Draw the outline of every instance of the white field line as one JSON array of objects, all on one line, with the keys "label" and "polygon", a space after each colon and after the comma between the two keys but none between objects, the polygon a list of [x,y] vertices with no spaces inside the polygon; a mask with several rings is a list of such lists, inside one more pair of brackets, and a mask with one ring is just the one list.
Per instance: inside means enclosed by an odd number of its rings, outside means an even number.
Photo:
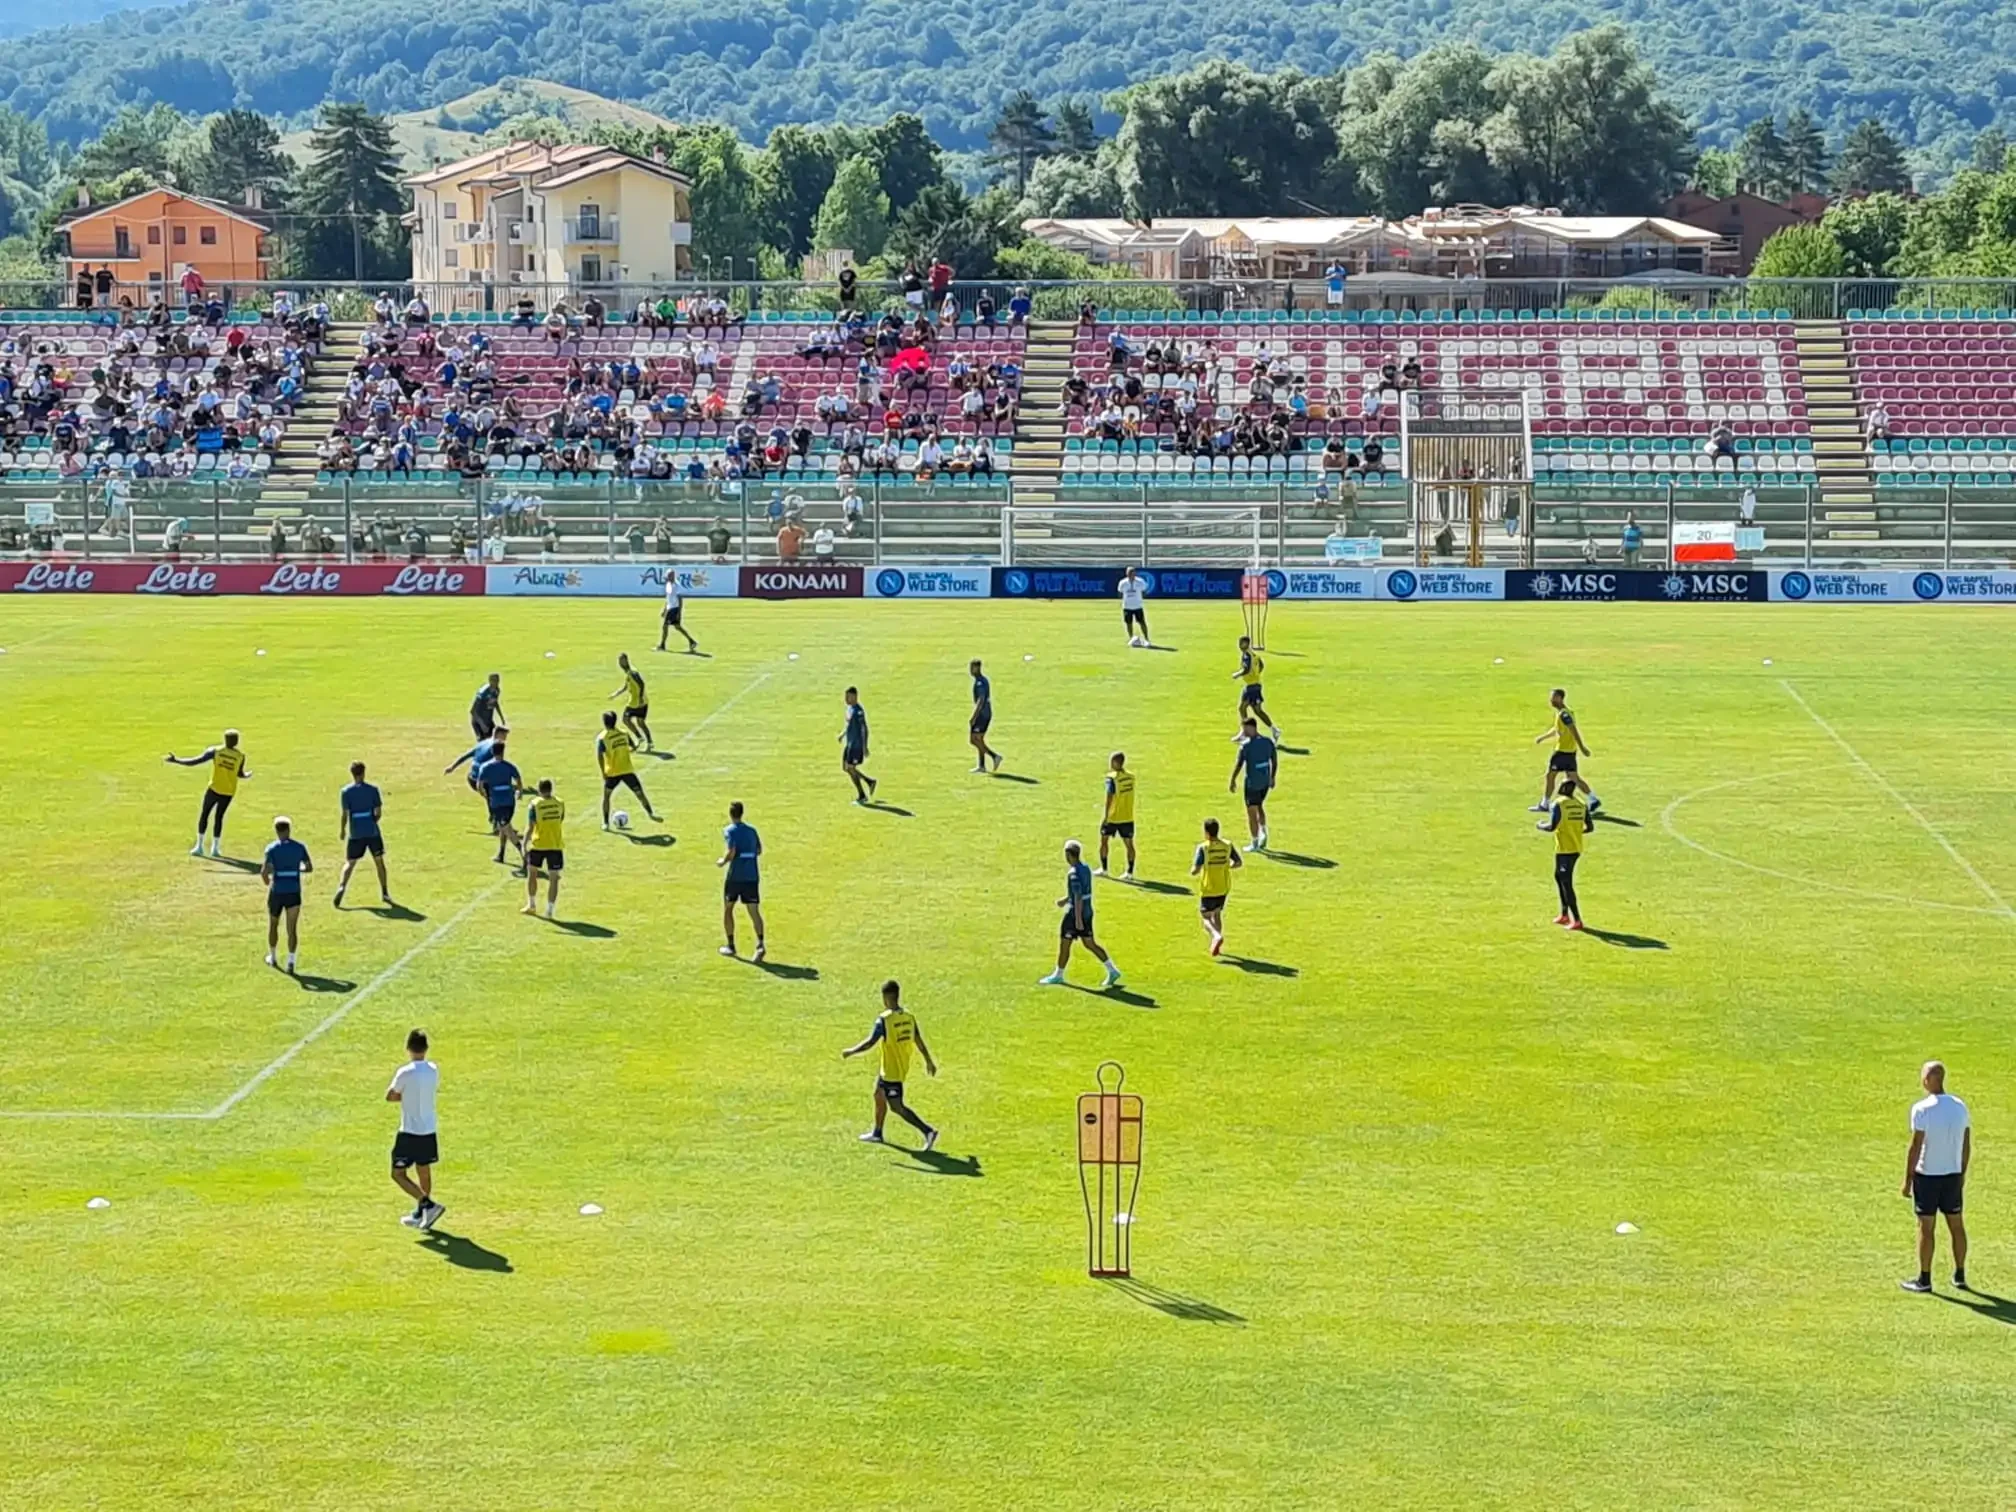
[{"label": "white field line", "polygon": [[[203,1111],[155,1112],[43,1110],[0,1110],[0,1118],[26,1120],[66,1120],[214,1121],[222,1119],[378,991],[399,977],[414,960],[440,942],[513,878],[501,878],[481,891],[445,922],[357,990],[351,993],[328,1015],[211,1110]],[[774,674],[774,668],[764,670],[674,742],[674,750],[689,743]]]},{"label": "white field line", "polygon": [[1905,812],[1916,821],[1993,905],[1993,911],[2016,921],[2016,911],[1926,816],[1870,763],[1802,697],[1790,680],[1780,679],[1780,685],[1793,700],[1841,749],[1853,762]]}]

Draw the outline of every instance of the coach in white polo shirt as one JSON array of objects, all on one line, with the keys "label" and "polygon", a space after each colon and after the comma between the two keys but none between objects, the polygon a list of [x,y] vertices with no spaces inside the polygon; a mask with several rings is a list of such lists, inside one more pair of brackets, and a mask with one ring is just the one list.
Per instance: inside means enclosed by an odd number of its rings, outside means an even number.
[{"label": "coach in white polo shirt", "polygon": [[1143,647],[1150,644],[1145,611],[1146,583],[1130,565],[1124,572],[1118,583],[1118,592],[1123,602],[1123,624],[1128,634],[1130,647]]},{"label": "coach in white polo shirt", "polygon": [[1913,1105],[1910,1115],[1911,1135],[1903,1193],[1913,1199],[1919,1227],[1918,1244],[1919,1271],[1915,1278],[1898,1283],[1908,1292],[1931,1293],[1931,1268],[1936,1242],[1936,1216],[1945,1214],[1952,1244],[1955,1287],[1966,1291],[1967,1238],[1962,1214],[1964,1178],[1971,1158],[1971,1131],[1966,1104],[1945,1091],[1945,1066],[1936,1060],[1925,1063],[1920,1080],[1928,1096]]}]

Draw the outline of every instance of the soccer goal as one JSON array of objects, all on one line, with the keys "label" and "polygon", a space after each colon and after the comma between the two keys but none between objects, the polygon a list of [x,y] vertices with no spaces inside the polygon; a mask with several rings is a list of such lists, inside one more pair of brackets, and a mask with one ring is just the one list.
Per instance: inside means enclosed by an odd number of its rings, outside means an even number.
[{"label": "soccer goal", "polygon": [[1260,564],[1277,539],[1278,514],[1265,507],[1226,505],[1014,505],[1004,506],[1001,513],[1001,552],[1003,565],[1151,564],[1159,566],[1251,567]]}]

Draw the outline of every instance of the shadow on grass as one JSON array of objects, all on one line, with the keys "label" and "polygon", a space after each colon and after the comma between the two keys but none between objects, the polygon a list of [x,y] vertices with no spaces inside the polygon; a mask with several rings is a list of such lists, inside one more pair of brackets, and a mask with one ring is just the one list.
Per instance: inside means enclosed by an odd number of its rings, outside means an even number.
[{"label": "shadow on grass", "polygon": [[1123,885],[1135,887],[1143,891],[1159,895],[1174,896],[1192,896],[1191,888],[1183,885],[1139,878],[1108,878]]},{"label": "shadow on grass", "polygon": [[1608,944],[1634,950],[1669,950],[1668,943],[1657,938],[1630,933],[1606,930],[1585,924],[1582,934]]},{"label": "shadow on grass", "polygon": [[897,1169],[945,1176],[979,1178],[983,1176],[980,1159],[977,1154],[961,1157],[953,1156],[937,1150],[908,1149],[901,1151],[914,1163],[898,1165]]},{"label": "shadow on grass", "polygon": [[1984,1292],[1971,1291],[1955,1294],[1942,1292],[1934,1293],[1939,1300],[1963,1307],[1979,1316],[2005,1325],[2016,1326],[2016,1301]]},{"label": "shadow on grass", "polygon": [[1299,969],[1289,965],[1236,955],[1221,956],[1223,963],[1233,966],[1245,973],[1289,978],[1299,977]]},{"label": "shadow on grass", "polygon": [[1177,1319],[1188,1321],[1199,1321],[1242,1327],[1248,1321],[1242,1316],[1203,1300],[1187,1296],[1129,1277],[1101,1278],[1107,1287],[1143,1305]]},{"label": "shadow on grass", "polygon": [[379,906],[361,910],[381,919],[402,922],[425,922],[428,916],[403,905],[392,903],[386,903]]},{"label": "shadow on grass", "polygon": [[419,1247],[439,1255],[449,1263],[460,1268],[506,1274],[513,1273],[513,1268],[506,1255],[487,1249],[472,1239],[435,1228],[420,1241]]},{"label": "shadow on grass", "polygon": [[546,921],[552,924],[554,928],[580,937],[600,939],[608,939],[618,937],[616,930],[587,921],[550,919]]},{"label": "shadow on grass", "polygon": [[893,816],[908,818],[916,816],[913,811],[882,800],[871,799],[871,801],[857,805],[865,810],[885,813]]},{"label": "shadow on grass", "polygon": [[675,752],[656,750],[647,750],[637,753],[660,761],[673,761],[677,759]]},{"label": "shadow on grass", "polygon": [[219,865],[242,873],[255,874],[261,869],[261,862],[247,859],[219,856],[205,858]]},{"label": "shadow on grass", "polygon": [[620,832],[627,841],[633,845],[657,848],[671,847],[676,843],[676,837],[664,833],[644,835],[629,831]]},{"label": "shadow on grass", "polygon": [[1310,748],[1302,747],[1295,747],[1284,744],[1277,744],[1277,751],[1281,754],[1301,757],[1310,755]]},{"label": "shadow on grass", "polygon": [[751,963],[756,969],[776,978],[793,981],[815,981],[821,979],[817,967],[781,963],[767,960]]},{"label": "shadow on grass", "polygon": [[1085,987],[1074,983],[1066,982],[1061,984],[1071,990],[1098,998],[1113,1000],[1135,1007],[1154,1008],[1159,1006],[1157,1000],[1151,996],[1133,991],[1123,986],[1096,988]]},{"label": "shadow on grass", "polygon": [[1271,849],[1255,853],[1262,857],[1294,866],[1311,869],[1335,869],[1338,864],[1334,859]]},{"label": "shadow on grass", "polygon": [[1021,785],[1040,785],[1039,779],[1031,776],[1002,771],[996,771],[991,774],[995,779]]},{"label": "shadow on grass", "polygon": [[342,994],[354,991],[357,984],[350,980],[306,974],[296,973],[293,978],[301,989],[309,992]]},{"label": "shadow on grass", "polygon": [[1600,811],[1589,817],[1596,823],[1617,825],[1621,827],[1634,828],[1643,828],[1639,821],[1613,815],[1606,812]]},{"label": "shadow on grass", "polygon": [[1168,653],[1174,653],[1179,649],[1173,645],[1150,643],[1137,649]]}]

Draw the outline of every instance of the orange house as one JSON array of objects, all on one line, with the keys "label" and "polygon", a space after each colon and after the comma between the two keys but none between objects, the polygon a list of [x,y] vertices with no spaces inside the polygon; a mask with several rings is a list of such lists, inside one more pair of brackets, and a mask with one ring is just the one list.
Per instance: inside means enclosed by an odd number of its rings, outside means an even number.
[{"label": "orange house", "polygon": [[116,284],[113,301],[128,295],[138,307],[146,305],[157,290],[174,301],[186,269],[194,267],[208,286],[261,282],[269,277],[266,247],[267,227],[256,210],[235,208],[207,199],[157,187],[103,207],[80,207],[63,220],[68,242],[65,273],[73,287],[79,276],[110,268]]}]

